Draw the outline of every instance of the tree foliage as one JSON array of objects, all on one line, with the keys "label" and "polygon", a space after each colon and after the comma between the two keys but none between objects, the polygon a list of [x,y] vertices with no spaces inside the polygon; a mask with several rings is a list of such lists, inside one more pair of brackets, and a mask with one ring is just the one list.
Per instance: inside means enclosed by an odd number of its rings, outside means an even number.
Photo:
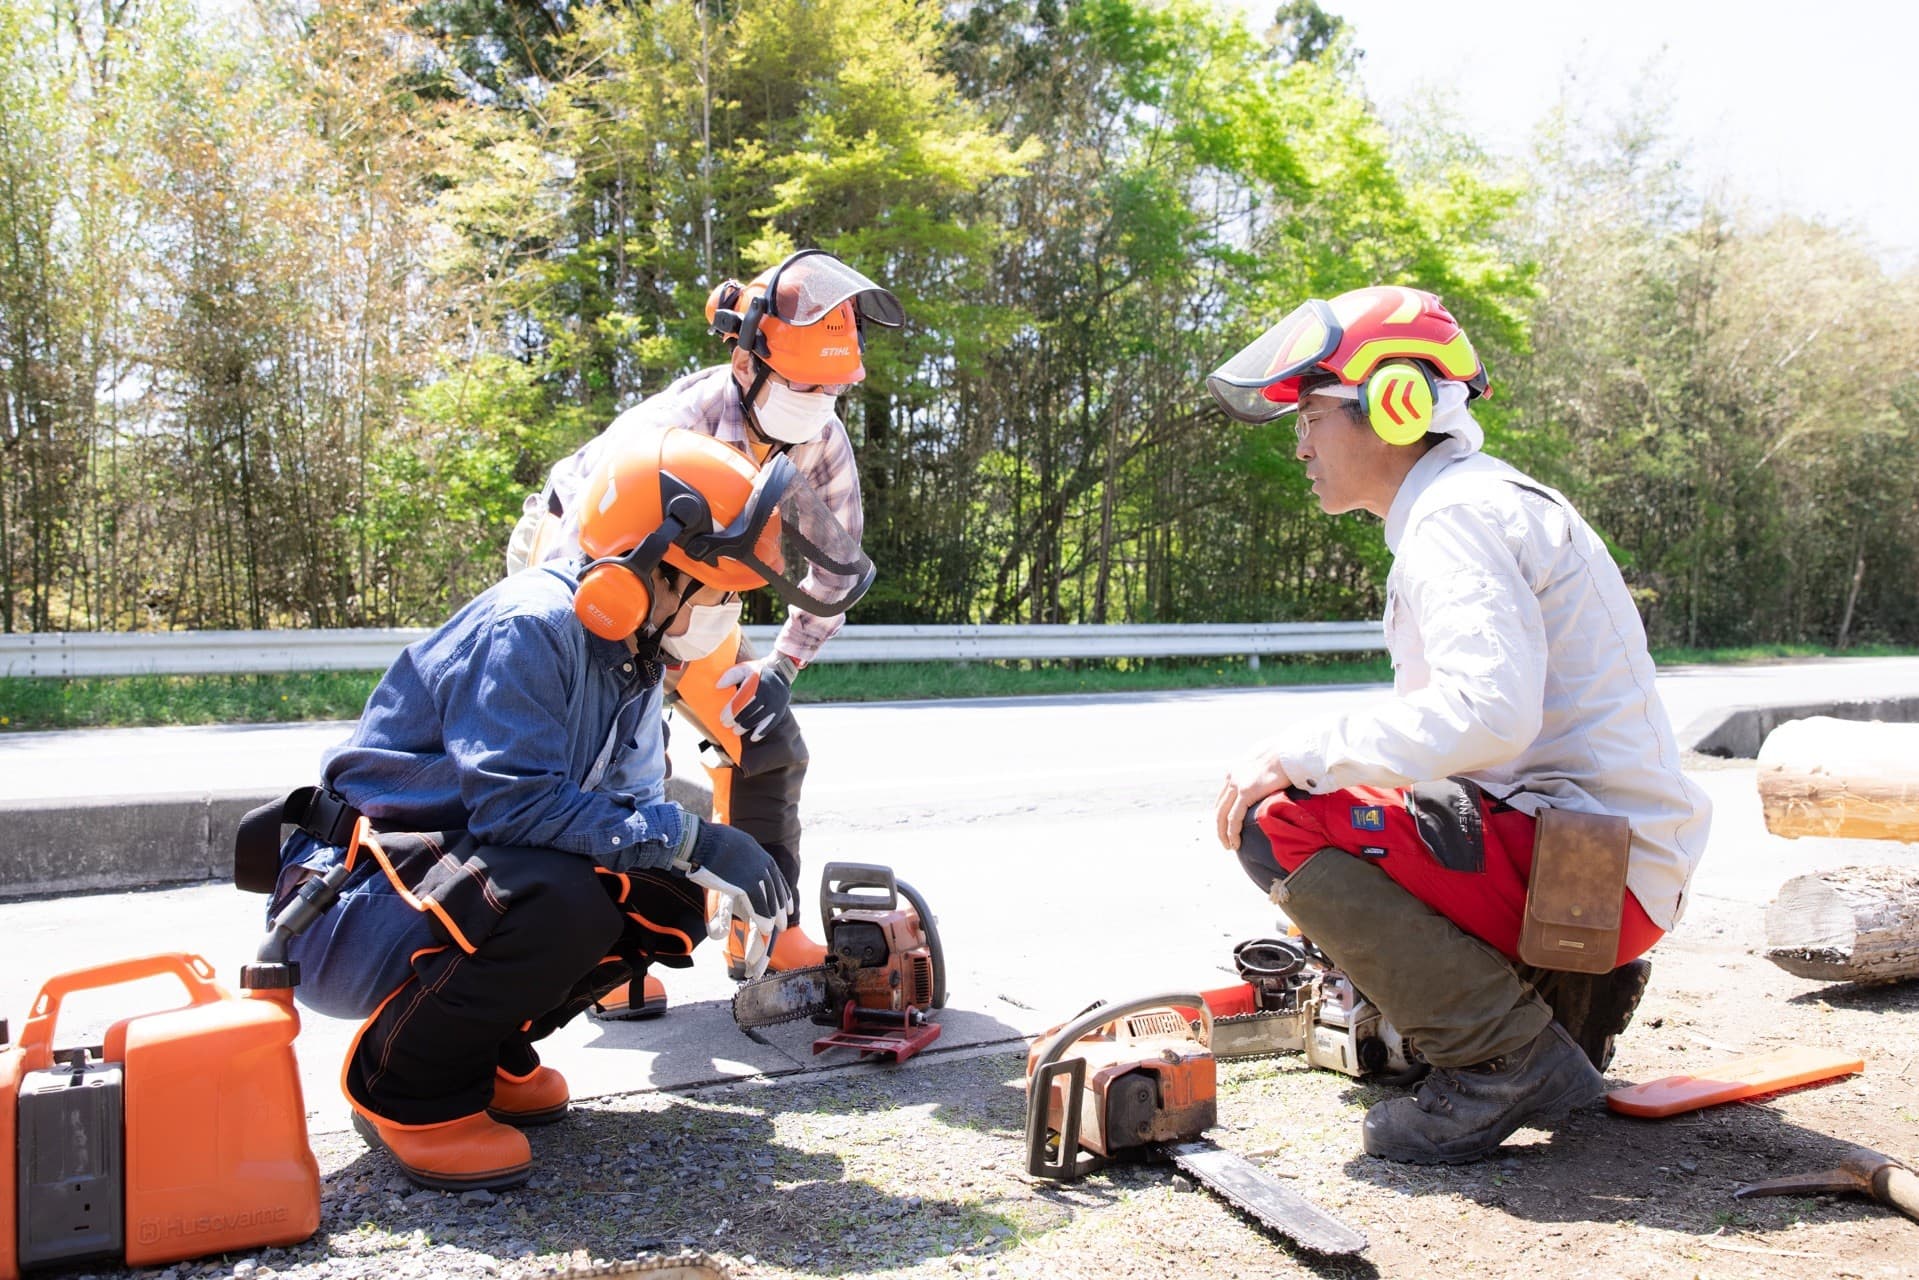
[{"label": "tree foliage", "polygon": [[1613,543],[1658,640],[1701,645],[1773,640],[1906,639],[1919,625],[1908,547],[1919,515],[1913,303],[1856,238],[1804,221],[1755,219],[1697,202],[1655,116],[1555,123],[1523,169],[1498,164],[1436,114],[1388,123],[1359,88],[1351,33],[1312,0],[1288,0],[1263,33],[1203,0],[871,0],[659,0],[643,6],[560,0],[272,0],[211,22],[183,0],[0,0],[0,628],[343,626],[432,620],[493,577],[523,494],[623,406],[723,354],[703,315],[708,290],[809,245],[832,250],[901,295],[909,327],[869,335],[867,382],[841,404],[859,455],[878,585],[856,615],[863,621],[1179,621],[1359,617],[1376,610],[1387,559],[1376,521],[1319,516],[1282,427],[1246,430],[1219,416],[1201,389],[1206,372],[1300,300],[1382,281],[1435,289],[1472,333],[1497,388],[1482,415],[1495,446],[1569,490]]}]

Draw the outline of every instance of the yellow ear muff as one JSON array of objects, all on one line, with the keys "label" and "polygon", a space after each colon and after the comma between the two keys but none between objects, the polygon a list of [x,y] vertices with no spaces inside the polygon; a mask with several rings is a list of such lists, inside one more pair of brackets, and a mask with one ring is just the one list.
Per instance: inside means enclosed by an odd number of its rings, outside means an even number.
[{"label": "yellow ear muff", "polygon": [[1407,360],[1393,360],[1380,364],[1360,386],[1360,401],[1369,422],[1376,434],[1390,444],[1404,445],[1416,442],[1431,428],[1435,414],[1436,390],[1431,374],[1420,364]]},{"label": "yellow ear muff", "polygon": [[587,569],[574,593],[575,613],[590,632],[610,641],[620,641],[634,634],[649,617],[652,605],[650,589],[646,581],[623,564],[601,563]]}]

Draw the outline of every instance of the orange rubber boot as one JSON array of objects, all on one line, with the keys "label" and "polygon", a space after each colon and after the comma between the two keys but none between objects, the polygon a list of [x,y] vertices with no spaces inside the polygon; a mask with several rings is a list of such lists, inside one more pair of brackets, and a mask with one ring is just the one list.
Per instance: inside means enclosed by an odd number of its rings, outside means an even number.
[{"label": "orange rubber boot", "polygon": [[564,1077],[555,1069],[541,1065],[528,1075],[517,1077],[500,1068],[496,1070],[493,1099],[486,1112],[494,1119],[518,1127],[538,1126],[562,1119],[568,1109],[570,1094]]},{"label": "orange rubber boot", "polygon": [[631,1003],[630,982],[616,987],[590,1006],[588,1015],[598,1020],[608,1021],[649,1019],[663,1015],[667,1009],[667,996],[664,986],[657,977],[647,974],[643,981],[642,1002],[637,1006]]},{"label": "orange rubber boot", "polygon": [[[773,942],[766,969],[767,974],[817,966],[824,963],[828,954],[825,946],[807,936],[798,924],[783,928]],[[745,950],[746,928],[740,921],[734,920],[729,930],[725,950],[729,976],[739,979],[746,977]]]},{"label": "orange rubber boot", "polygon": [[824,963],[828,954],[825,945],[810,938],[797,923],[782,930],[773,943],[768,967],[769,971],[778,972],[817,966]]},{"label": "orange rubber boot", "polygon": [[520,1185],[529,1178],[532,1168],[530,1145],[522,1132],[480,1113],[437,1124],[411,1126],[395,1124],[369,1117],[356,1108],[352,1117],[353,1126],[370,1147],[385,1150],[411,1180],[428,1189],[455,1191],[478,1189],[498,1190]]}]

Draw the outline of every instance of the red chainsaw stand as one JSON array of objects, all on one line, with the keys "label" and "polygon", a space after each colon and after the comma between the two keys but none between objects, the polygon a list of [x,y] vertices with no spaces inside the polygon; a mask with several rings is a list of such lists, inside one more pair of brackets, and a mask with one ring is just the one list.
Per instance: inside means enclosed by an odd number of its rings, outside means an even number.
[{"label": "red chainsaw stand", "polygon": [[812,1046],[815,1055],[832,1048],[848,1048],[875,1059],[889,1059],[896,1064],[907,1060],[939,1038],[941,1025],[926,1020],[923,1012],[911,1005],[900,1011],[864,1009],[849,1000],[843,1007],[839,1030],[816,1040]]}]

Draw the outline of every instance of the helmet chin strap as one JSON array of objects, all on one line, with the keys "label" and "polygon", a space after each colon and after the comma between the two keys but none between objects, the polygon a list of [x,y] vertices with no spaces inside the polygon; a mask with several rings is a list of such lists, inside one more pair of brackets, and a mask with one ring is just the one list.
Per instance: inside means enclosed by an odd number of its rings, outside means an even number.
[{"label": "helmet chin strap", "polygon": [[772,367],[755,354],[749,353],[754,373],[750,387],[742,387],[737,376],[733,380],[739,399],[742,414],[757,434],[764,436],[764,432],[760,429],[755,408],[755,402],[771,376]]},{"label": "helmet chin strap", "polygon": [[756,354],[749,353],[754,371],[754,377],[750,387],[742,387],[736,376],[732,380],[739,398],[741,412],[753,438],[755,464],[763,465],[767,458],[784,451],[791,446],[768,435],[759,424],[755,403],[773,372],[772,367]]},{"label": "helmet chin strap", "polygon": [[662,563],[658,568],[668,590],[679,590],[673,607],[665,616],[665,620],[658,626],[643,625],[630,639],[636,655],[650,661],[659,661],[662,640],[690,596],[699,589],[700,583],[689,574],[685,574]]}]

